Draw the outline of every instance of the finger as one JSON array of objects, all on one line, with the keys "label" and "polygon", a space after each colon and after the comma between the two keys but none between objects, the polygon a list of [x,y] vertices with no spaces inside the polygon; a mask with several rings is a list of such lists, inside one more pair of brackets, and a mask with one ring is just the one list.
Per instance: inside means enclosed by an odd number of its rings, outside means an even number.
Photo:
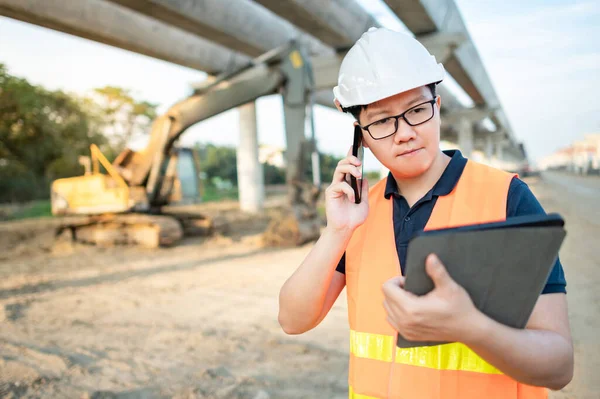
[{"label": "finger", "polygon": [[387,320],[390,325],[397,331],[399,330],[399,325],[396,323],[394,315],[392,309],[388,303],[387,300],[384,300],[383,305],[387,315]]},{"label": "finger", "polygon": [[392,312],[391,308],[388,303],[387,299],[384,299],[383,304],[383,306],[388,316],[392,314]]},{"label": "finger", "polygon": [[389,282],[400,287],[403,287],[405,282],[405,277],[403,276],[397,276],[393,278],[387,281],[389,281]]},{"label": "finger", "polygon": [[392,318],[388,316],[387,319],[387,321],[390,325],[396,332],[400,332],[400,330],[399,326]]},{"label": "finger", "polygon": [[362,162],[361,161],[359,158],[350,154],[344,158],[340,159],[338,163],[338,166],[344,164],[351,164],[356,166],[360,166]]},{"label": "finger", "polygon": [[354,165],[359,166],[363,163],[362,162],[358,157],[352,155],[346,158],[350,161],[350,163]]},{"label": "finger", "polygon": [[398,281],[399,279],[399,286],[404,289],[405,281],[405,277],[403,276],[399,276]]},{"label": "finger", "polygon": [[396,276],[386,281],[396,286],[400,286],[404,278],[401,276]]},{"label": "finger", "polygon": [[353,155],[352,154],[352,147],[351,147],[345,158],[341,159],[338,163],[338,165],[340,164],[349,163],[358,166],[360,166],[362,162],[359,158]]},{"label": "finger", "polygon": [[394,277],[384,283],[382,288],[384,295],[392,304],[401,306],[413,300],[416,296],[410,292],[406,291],[401,287],[402,277]]},{"label": "finger", "polygon": [[430,276],[434,283],[435,287],[439,288],[447,286],[454,282],[448,273],[445,267],[439,259],[435,254],[430,254],[426,260],[426,273]]},{"label": "finger", "polygon": [[336,167],[333,178],[333,183],[340,182],[345,180],[345,174],[351,174],[358,179],[362,178],[362,174],[359,168],[351,164],[340,164]]},{"label": "finger", "polygon": [[343,181],[331,185],[328,189],[330,193],[330,198],[338,198],[342,197],[346,195],[350,201],[354,202],[355,198],[355,194],[354,191],[348,183]]}]

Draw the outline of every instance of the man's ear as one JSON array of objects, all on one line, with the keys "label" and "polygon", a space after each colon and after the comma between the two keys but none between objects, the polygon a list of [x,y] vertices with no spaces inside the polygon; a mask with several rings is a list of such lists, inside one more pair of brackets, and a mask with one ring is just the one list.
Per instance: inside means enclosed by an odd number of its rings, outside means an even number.
[{"label": "man's ear", "polygon": [[334,103],[337,109],[341,112],[343,112],[343,110],[341,104],[337,98],[335,100],[334,98]]},{"label": "man's ear", "polygon": [[437,103],[438,109],[442,110],[441,109],[441,97],[442,96],[438,95],[436,101],[436,105]]},{"label": "man's ear", "polygon": [[[365,132],[365,130],[361,128],[362,138],[362,146],[365,148],[369,148],[369,147],[365,139],[365,135],[369,133],[367,132]],[[354,121],[353,126],[359,126],[359,125],[358,121]]]}]

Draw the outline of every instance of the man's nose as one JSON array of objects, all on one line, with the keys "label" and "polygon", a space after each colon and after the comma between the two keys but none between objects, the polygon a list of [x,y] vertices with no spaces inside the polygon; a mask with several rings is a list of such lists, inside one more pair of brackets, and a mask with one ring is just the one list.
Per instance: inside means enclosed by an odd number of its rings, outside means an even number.
[{"label": "man's nose", "polygon": [[416,137],[416,132],[413,127],[409,125],[406,121],[401,118],[398,121],[398,127],[396,132],[394,135],[394,142],[398,144],[408,141]]}]

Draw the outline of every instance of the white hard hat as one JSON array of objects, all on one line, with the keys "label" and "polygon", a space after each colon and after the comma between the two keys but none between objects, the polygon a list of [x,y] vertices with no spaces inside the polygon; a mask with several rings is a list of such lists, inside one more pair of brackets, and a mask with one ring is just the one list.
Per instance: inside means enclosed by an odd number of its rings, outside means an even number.
[{"label": "white hard hat", "polygon": [[347,53],[341,64],[338,77],[338,84],[333,90],[335,97],[344,108],[357,105],[366,105],[405,91],[430,84],[442,81],[444,77],[444,69],[420,42],[408,34],[397,32],[384,28],[369,28],[360,38]]}]

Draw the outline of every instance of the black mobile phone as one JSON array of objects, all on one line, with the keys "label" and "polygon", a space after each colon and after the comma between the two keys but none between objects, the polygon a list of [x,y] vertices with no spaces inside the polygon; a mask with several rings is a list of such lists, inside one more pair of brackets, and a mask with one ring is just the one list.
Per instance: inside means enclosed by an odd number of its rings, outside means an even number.
[{"label": "black mobile phone", "polygon": [[357,179],[354,175],[350,174],[350,185],[354,191],[355,197],[355,203],[358,204],[361,202],[362,184],[362,177],[364,161],[364,150],[362,140],[362,130],[359,126],[355,126],[354,131],[353,143],[352,150],[352,155],[359,159],[361,163],[360,167],[361,173],[361,178]]}]

